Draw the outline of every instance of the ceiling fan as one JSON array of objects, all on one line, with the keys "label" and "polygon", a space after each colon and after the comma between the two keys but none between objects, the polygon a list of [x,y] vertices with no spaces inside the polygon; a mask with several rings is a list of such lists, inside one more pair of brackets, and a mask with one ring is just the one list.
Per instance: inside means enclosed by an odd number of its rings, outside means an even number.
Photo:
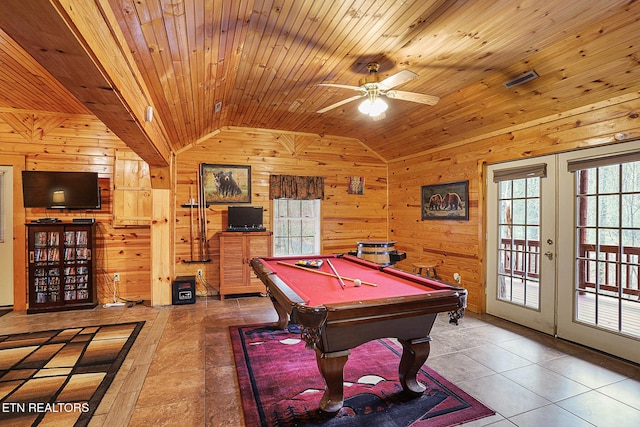
[{"label": "ceiling fan", "polygon": [[359,86],[354,86],[330,83],[320,83],[319,86],[335,87],[355,90],[361,93],[357,95],[338,102],[317,111],[317,113],[323,113],[363,97],[368,97],[365,101],[359,105],[359,109],[362,113],[379,120],[384,117],[383,114],[387,108],[387,104],[379,96],[385,96],[392,99],[396,99],[420,103],[430,105],[434,105],[439,101],[439,97],[430,95],[404,91],[392,90],[392,88],[405,83],[418,77],[418,74],[408,70],[403,70],[380,81],[378,74],[379,63],[375,62],[371,62],[366,66],[370,74],[359,81]]}]

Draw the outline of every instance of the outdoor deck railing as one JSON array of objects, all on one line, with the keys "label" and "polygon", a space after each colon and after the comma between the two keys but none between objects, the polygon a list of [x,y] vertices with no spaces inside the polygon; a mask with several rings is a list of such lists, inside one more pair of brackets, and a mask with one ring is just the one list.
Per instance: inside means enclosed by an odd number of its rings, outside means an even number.
[{"label": "outdoor deck railing", "polygon": [[[640,297],[640,281],[639,277],[640,269],[640,247],[606,245],[580,244],[578,250],[578,258],[580,262],[580,267],[577,272],[578,289],[596,289],[596,285],[601,290],[618,294],[622,285],[621,293],[625,295]],[[530,240],[502,238],[500,248],[505,273],[524,278],[539,278],[540,254],[540,245],[538,240]]]},{"label": "outdoor deck railing", "polygon": [[602,290],[616,293],[620,292],[619,287],[622,283],[622,293],[633,296],[640,297],[639,278],[640,247],[630,246],[622,246],[607,245],[579,244],[579,256],[582,266],[578,270],[578,281],[580,289],[596,288],[596,284]]},{"label": "outdoor deck railing", "polygon": [[502,238],[500,248],[503,255],[503,264],[505,273],[516,276],[532,278],[539,278],[539,263],[540,249],[539,241],[535,240],[514,239]]}]

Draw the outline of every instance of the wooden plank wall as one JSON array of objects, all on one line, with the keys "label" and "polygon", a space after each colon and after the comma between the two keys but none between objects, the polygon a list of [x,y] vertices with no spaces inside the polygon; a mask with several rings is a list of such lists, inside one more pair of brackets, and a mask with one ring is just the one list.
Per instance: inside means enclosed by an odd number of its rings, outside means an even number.
[{"label": "wooden plank wall", "polygon": [[[484,185],[483,168],[485,164],[570,150],[615,142],[613,134],[620,132],[631,138],[640,138],[639,112],[640,106],[639,94],[631,94],[572,111],[565,111],[534,122],[514,124],[511,128],[461,141],[453,141],[445,147],[390,163],[389,167],[358,141],[244,128],[223,128],[215,135],[178,154],[176,159],[175,220],[176,275],[192,275],[201,267],[208,282],[215,287],[219,283],[217,234],[226,224],[226,206],[212,204],[207,211],[207,240],[212,262],[205,264],[187,264],[182,261],[190,259],[189,209],[179,206],[188,201],[190,188],[195,187],[199,163],[252,165],[252,203],[265,206],[266,226],[270,227],[270,205],[268,199],[268,174],[320,175],[325,177],[322,232],[323,252],[344,252],[354,249],[357,239],[391,239],[397,241],[396,247],[407,252],[407,259],[398,266],[410,270],[412,262],[429,260],[439,264],[439,274],[449,282],[456,271],[462,275],[462,285],[470,290],[469,307],[471,311],[484,311],[483,243],[484,223]],[[33,112],[9,112],[0,110],[0,155],[24,156],[27,170],[90,170],[100,173],[103,205],[100,211],[82,213],[86,216],[94,216],[99,224],[98,285],[100,302],[105,302],[111,299],[113,272],[121,273],[120,295],[132,299],[150,299],[150,227],[114,228],[112,212],[114,162],[116,150],[127,150],[126,146],[92,115],[61,115]],[[470,185],[470,221],[420,221],[420,193],[421,185],[469,179]],[[79,213],[26,209],[25,221],[48,216],[70,219]],[[348,176],[365,177],[365,194],[361,196],[347,194]],[[18,120],[29,124],[29,132],[15,130],[9,123]],[[36,127],[35,123],[51,123],[60,120],[58,126]]]},{"label": "wooden plank wall", "polygon": [[[263,205],[265,226],[271,230],[271,209],[268,184],[270,174],[313,176],[324,176],[325,198],[321,205],[322,223],[321,229],[322,253],[341,253],[356,249],[358,239],[387,239],[387,165],[357,141],[352,139],[322,137],[273,131],[241,128],[225,128],[214,136],[177,155],[176,220],[176,275],[193,275],[201,268],[206,281],[216,287],[219,283],[219,232],[227,227],[226,205],[210,205],[206,211],[207,227],[207,243],[211,263],[183,263],[191,260],[190,237],[191,210],[180,206],[188,202],[190,194],[197,195],[197,176],[200,163],[240,165],[251,165],[252,205]],[[365,177],[365,195],[347,194],[349,176]],[[194,253],[198,253],[199,241],[194,241]],[[198,226],[193,232],[197,239]]]},{"label": "wooden plank wall", "polygon": [[[486,164],[544,155],[616,142],[614,137],[615,133],[622,133],[629,139],[640,138],[640,101],[637,94],[631,94],[576,110],[563,112],[535,122],[514,124],[510,129],[485,135],[476,135],[472,140],[456,141],[440,149],[434,149],[421,155],[389,163],[389,210],[391,238],[398,241],[396,248],[407,251],[408,257],[397,266],[410,269],[413,262],[432,262],[438,265],[438,273],[444,281],[453,282],[453,273],[458,272],[461,276],[461,285],[469,290],[469,309],[475,312],[484,312],[485,305],[484,252],[484,182],[483,169]],[[420,187],[425,184],[469,180],[470,204],[469,221],[421,221]]]},{"label": "wooden plank wall", "polygon": [[[115,154],[117,150],[128,150],[124,143],[112,134],[101,122],[91,115],[69,115],[38,112],[9,112],[0,110],[0,154],[24,156],[26,170],[91,171],[98,173],[101,190],[102,208],[95,211],[67,211],[36,209],[24,209],[26,222],[45,217],[54,217],[69,221],[75,217],[94,217],[98,224],[97,251],[94,255],[97,264],[98,297],[100,302],[111,302],[113,291],[112,273],[118,272],[122,275],[118,286],[119,294],[125,298],[150,300],[149,274],[150,256],[150,245],[149,228],[115,229],[112,224],[113,179]],[[15,130],[9,123],[17,120],[29,126],[29,132]],[[56,122],[56,126],[46,127],[36,124]]]},{"label": "wooden plank wall", "polygon": [[[356,140],[281,133],[235,128],[226,129],[179,155],[177,159],[177,186],[174,195],[176,224],[174,237],[176,242],[176,275],[192,275],[201,267],[207,281],[215,288],[219,285],[218,242],[217,234],[226,226],[226,205],[211,205],[207,211],[207,242],[212,262],[204,264],[184,264],[190,257],[190,210],[179,206],[188,201],[191,186],[195,188],[199,163],[252,165],[252,204],[264,205],[266,226],[270,227],[270,205],[268,199],[268,174],[318,175],[325,177],[325,198],[322,209],[323,218],[322,237],[324,252],[344,252],[356,249],[356,240],[387,238],[387,165]],[[113,273],[120,272],[121,280],[118,284],[118,295],[131,300],[150,299],[151,249],[150,227],[146,226],[114,227],[113,218],[114,172],[116,155],[128,151],[127,147],[93,116],[40,113],[12,113],[0,111],[0,154],[24,156],[27,170],[95,171],[99,173],[103,208],[97,211],[77,211],[69,212],[40,209],[25,209],[25,222],[45,217],[57,217],[64,221],[80,216],[94,217],[98,224],[98,250],[95,255],[98,269],[98,295],[100,303],[112,301]],[[41,118],[29,123],[56,121],[57,125],[29,132],[17,131],[9,122],[36,115]],[[365,177],[365,195],[347,194],[348,176]]]}]

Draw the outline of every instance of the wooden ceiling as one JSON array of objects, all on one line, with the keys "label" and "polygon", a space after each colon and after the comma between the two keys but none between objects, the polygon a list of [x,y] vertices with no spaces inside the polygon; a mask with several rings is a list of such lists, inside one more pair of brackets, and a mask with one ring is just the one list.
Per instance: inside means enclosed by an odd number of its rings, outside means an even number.
[{"label": "wooden ceiling", "polygon": [[[592,0],[570,1],[544,0],[403,0],[300,1],[220,0],[3,0],[0,16],[0,111],[52,111],[73,114],[94,113],[150,164],[165,165],[170,151],[178,152],[226,125],[357,138],[388,162],[448,144],[484,135],[640,90],[640,2],[625,0]],[[434,106],[387,98],[389,106],[385,119],[374,121],[358,112],[358,100],[321,114],[315,111],[357,94],[350,89],[317,86],[324,82],[356,86],[372,61],[379,62],[381,78],[409,69],[420,76],[396,89],[438,96],[441,100]],[[540,78],[508,90],[503,83],[533,69]],[[146,105],[154,106],[154,122],[144,121]]]}]

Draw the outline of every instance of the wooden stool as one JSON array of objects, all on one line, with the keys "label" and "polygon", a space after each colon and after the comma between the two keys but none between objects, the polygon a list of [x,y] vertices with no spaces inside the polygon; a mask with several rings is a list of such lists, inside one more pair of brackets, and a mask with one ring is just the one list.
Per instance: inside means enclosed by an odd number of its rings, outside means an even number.
[{"label": "wooden stool", "polygon": [[436,265],[432,264],[428,264],[414,263],[413,266],[413,273],[430,278],[432,277],[437,279]]}]

